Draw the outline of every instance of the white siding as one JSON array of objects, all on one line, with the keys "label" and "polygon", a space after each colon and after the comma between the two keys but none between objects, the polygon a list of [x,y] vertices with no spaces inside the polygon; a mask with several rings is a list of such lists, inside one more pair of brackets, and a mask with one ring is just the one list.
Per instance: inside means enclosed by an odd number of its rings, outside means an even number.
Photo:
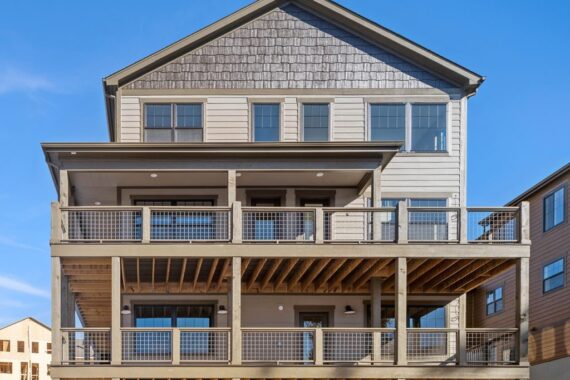
[{"label": "white siding", "polygon": [[341,98],[336,98],[332,108],[333,110],[333,141],[361,141],[365,140],[365,116],[364,101],[362,97],[343,97]]},{"label": "white siding", "polygon": [[283,109],[282,127],[283,129],[282,137],[283,141],[294,142],[299,140],[299,116],[297,99],[294,97],[287,97],[282,105]]},{"label": "white siding", "polygon": [[246,97],[209,97],[206,106],[206,114],[205,118],[206,122],[205,136],[205,141],[216,142],[245,142],[249,141],[249,106]]},{"label": "white siding", "polygon": [[120,119],[121,124],[120,133],[120,138],[121,142],[139,142],[141,138],[141,128],[142,124],[140,102],[138,97],[122,96],[120,104],[121,104]]}]

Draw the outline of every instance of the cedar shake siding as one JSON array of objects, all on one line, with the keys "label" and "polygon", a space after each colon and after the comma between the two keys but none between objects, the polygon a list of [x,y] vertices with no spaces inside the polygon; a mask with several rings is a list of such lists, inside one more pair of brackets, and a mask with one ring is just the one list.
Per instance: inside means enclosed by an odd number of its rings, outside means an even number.
[{"label": "cedar shake siding", "polygon": [[390,88],[402,89],[453,88],[450,84],[413,64],[295,5],[287,5],[275,9],[247,24],[173,61],[125,86],[129,89],[367,89]]}]

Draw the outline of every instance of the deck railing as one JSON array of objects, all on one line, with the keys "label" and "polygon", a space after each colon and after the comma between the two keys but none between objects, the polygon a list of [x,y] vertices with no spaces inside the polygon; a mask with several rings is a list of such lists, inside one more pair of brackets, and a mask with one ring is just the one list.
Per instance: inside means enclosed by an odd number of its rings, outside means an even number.
[{"label": "deck railing", "polygon": [[53,210],[52,242],[88,243],[125,242],[157,243],[166,242],[190,242],[205,243],[216,242],[249,243],[302,243],[323,244],[346,243],[405,243],[484,244],[500,243],[512,244],[529,241],[527,207],[477,208],[455,208],[407,207],[402,201],[398,208],[268,207],[243,207],[237,202],[231,207],[134,207],[126,206],[104,207],[60,207],[55,204]]},{"label": "deck railing", "polygon": [[[241,328],[241,356],[243,365],[277,364],[300,365],[344,365],[348,364],[395,365],[397,340],[396,328],[315,328]],[[121,363],[127,365],[135,365],[147,363],[158,363],[170,365],[231,364],[231,328],[122,328],[120,337]],[[469,365],[516,365],[518,361],[516,348],[518,329],[466,329],[464,342],[460,342],[460,329],[446,328],[407,328],[407,362],[413,365],[458,365],[462,363]],[[109,365],[111,361],[111,347],[116,347],[111,342],[110,328],[66,328],[62,330],[63,352],[62,365]],[[460,351],[464,357],[460,360]]]}]

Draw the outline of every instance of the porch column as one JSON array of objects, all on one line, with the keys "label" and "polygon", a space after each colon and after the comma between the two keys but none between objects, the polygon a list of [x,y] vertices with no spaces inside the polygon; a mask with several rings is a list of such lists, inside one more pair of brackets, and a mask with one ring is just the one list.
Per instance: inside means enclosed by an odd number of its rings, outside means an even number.
[{"label": "porch column", "polygon": [[52,364],[57,365],[61,364],[62,354],[62,346],[61,323],[61,263],[59,257],[51,257],[51,276],[52,318]]},{"label": "porch column", "polygon": [[466,329],[467,323],[467,294],[465,293],[459,297],[459,331],[457,345],[457,352],[458,358],[457,363],[462,366],[467,366],[467,353],[466,349],[467,337]]},{"label": "porch column", "polygon": [[407,258],[397,258],[395,265],[395,308],[396,330],[396,348],[395,353],[397,365],[407,365],[407,284]]},{"label": "porch column", "polygon": [[[376,208],[381,206],[381,167],[375,168],[372,173],[371,186],[371,191],[372,207]],[[373,212],[373,240],[382,240],[381,231],[382,231],[381,226],[381,214],[377,212]]]},{"label": "porch column", "polygon": [[[59,192],[58,196],[59,200],[59,207],[65,207],[69,206],[70,190],[68,171],[66,170],[59,170]],[[62,239],[67,239],[69,234],[68,227],[68,212],[60,212],[61,218],[60,225],[62,230],[62,234],[58,240]]]},{"label": "porch column", "polygon": [[528,344],[529,322],[529,258],[521,258],[517,260],[516,269],[516,320],[519,331],[517,341],[517,348],[519,356],[519,363],[522,365],[528,365]]},{"label": "porch column", "polygon": [[372,327],[377,328],[381,327],[381,305],[382,289],[382,285],[383,279],[379,277],[373,277],[371,280],[371,284],[370,288],[371,294],[371,315]]},{"label": "porch column", "polygon": [[229,288],[230,293],[229,302],[230,300],[231,326],[231,365],[241,365],[242,359],[241,344],[242,346],[241,323],[241,257],[232,257],[232,265],[231,284]]},{"label": "porch column", "polygon": [[236,170],[228,170],[227,175],[227,196],[228,206],[230,206],[236,201],[237,197],[237,191],[236,174]]},{"label": "porch column", "polygon": [[122,360],[121,333],[121,289],[120,285],[121,277],[120,263],[121,257],[111,257],[111,301],[112,305],[111,310],[112,315],[111,318],[111,365],[120,365]]},{"label": "porch column", "polygon": [[75,327],[75,297],[70,287],[68,277],[62,274],[61,279],[61,304],[62,308],[61,317],[61,323],[62,327]]}]

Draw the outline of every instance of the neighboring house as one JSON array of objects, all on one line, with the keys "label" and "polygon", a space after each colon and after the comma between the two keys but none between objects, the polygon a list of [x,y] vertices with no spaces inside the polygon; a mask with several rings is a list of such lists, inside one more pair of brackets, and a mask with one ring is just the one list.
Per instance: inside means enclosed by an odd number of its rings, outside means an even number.
[{"label": "neighboring house", "polygon": [[[570,224],[568,220],[570,213],[570,162],[510,202],[508,206],[516,206],[523,202],[529,202],[532,219],[530,226],[530,234],[532,242],[530,266],[530,317],[529,360],[532,365],[531,374],[533,379],[565,380],[570,377],[570,290],[568,284],[568,273],[570,253]],[[515,302],[516,282],[514,270],[510,270],[492,279],[472,292],[470,299],[474,311],[471,315],[470,325],[483,327],[509,327],[515,322]]]},{"label": "neighboring house", "polygon": [[[466,208],[466,155],[467,103],[484,78],[332,2],[261,0],[103,79],[111,143],[47,143],[42,146],[60,198],[52,204],[53,376],[57,378],[237,378],[528,379],[527,357],[528,208]],[[501,330],[466,329],[466,292],[515,265],[519,282],[518,320]],[[498,338],[503,343],[495,355],[481,355],[481,347]],[[488,234],[488,224],[500,218],[502,233]],[[83,326],[74,326],[76,310]]]},{"label": "neighboring house", "polygon": [[50,380],[51,346],[51,331],[49,327],[34,319],[29,317],[0,328],[0,380]]}]

